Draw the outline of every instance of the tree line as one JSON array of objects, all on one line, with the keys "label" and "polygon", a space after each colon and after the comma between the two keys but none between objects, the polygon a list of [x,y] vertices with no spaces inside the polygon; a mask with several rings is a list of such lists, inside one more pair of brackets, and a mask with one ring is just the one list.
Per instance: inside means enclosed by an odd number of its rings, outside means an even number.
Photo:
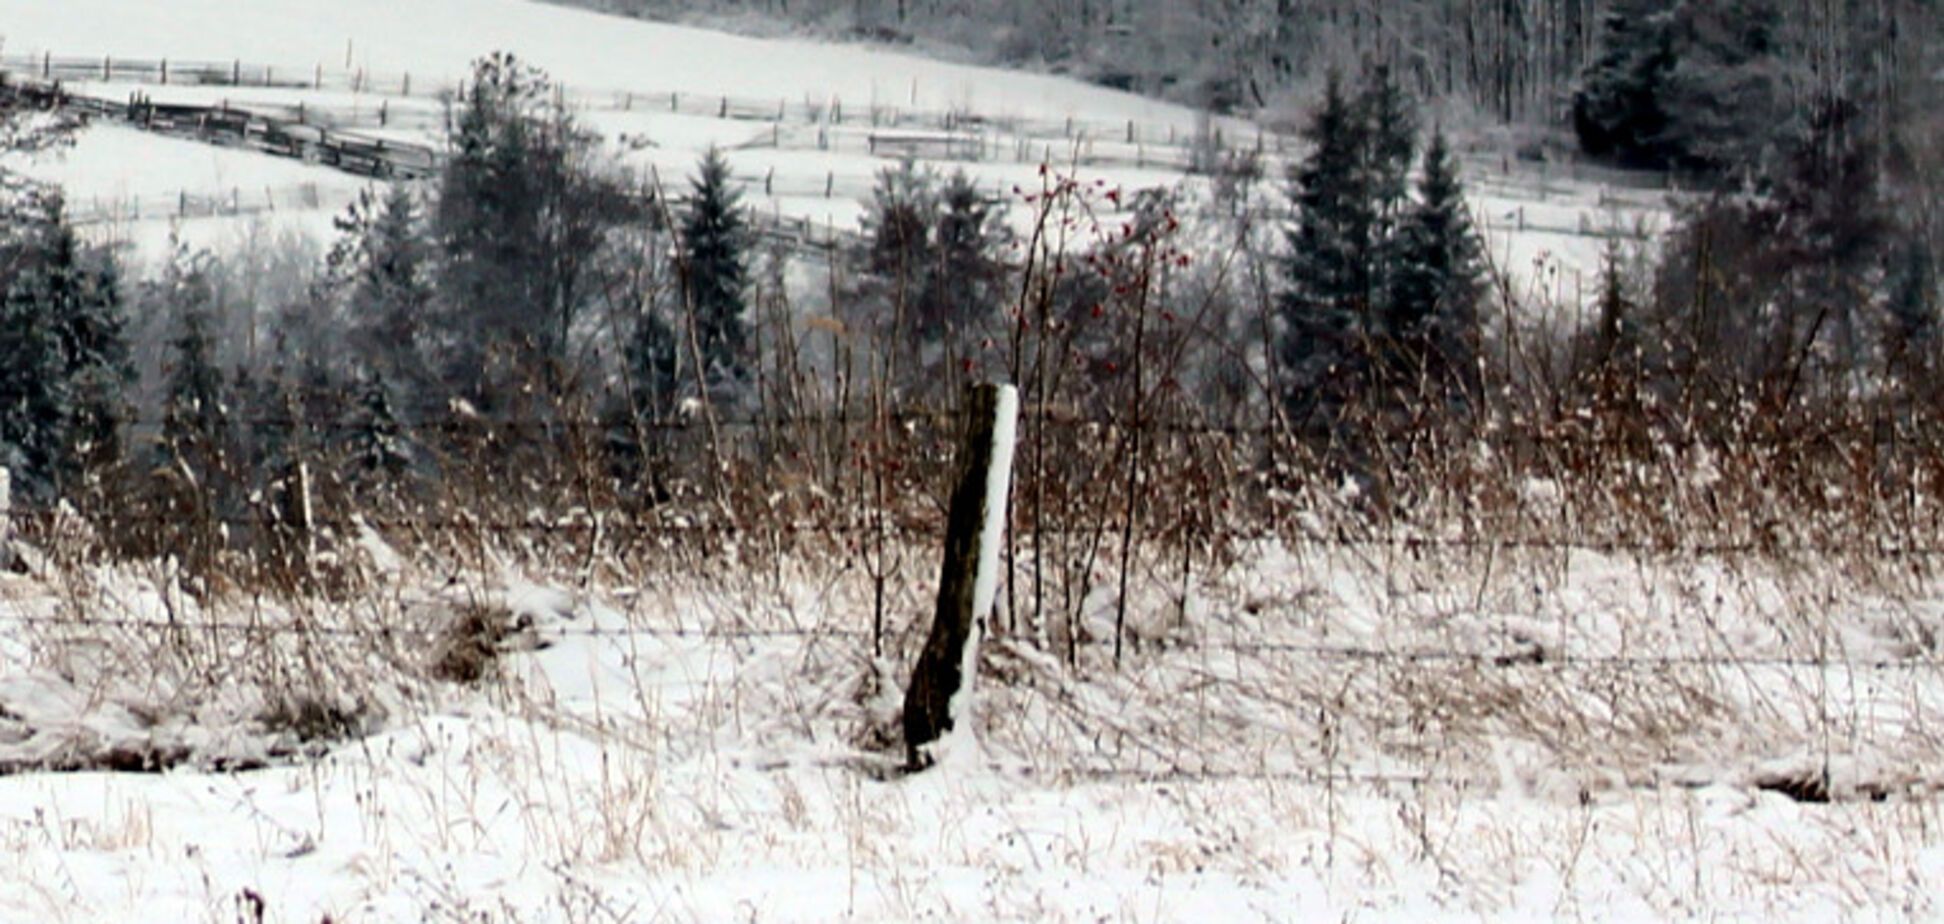
[{"label": "tree line", "polygon": [[[908,422],[954,409],[963,382],[996,378],[1020,383],[1035,428],[1063,421],[1102,429],[1082,446],[1022,463],[1022,490],[1065,498],[1070,516],[1097,516],[1108,471],[1141,485],[1140,466],[1174,447],[1132,436],[1158,426],[1255,428],[1280,435],[1337,477],[1375,483],[1404,446],[1451,446],[1505,428],[1599,421],[1648,445],[1670,433],[1719,437],[1859,408],[1924,423],[1939,394],[1937,181],[1886,156],[1872,108],[1834,97],[1785,137],[1747,184],[1694,200],[1656,253],[1609,252],[1582,324],[1536,328],[1479,242],[1444,126],[1405,76],[1380,62],[1330,76],[1305,125],[1306,156],[1280,181],[1236,163],[1217,176],[1215,202],[1185,200],[1177,189],[1125,190],[1043,169],[1040,184],[994,200],[965,178],[905,161],[881,171],[856,245],[814,266],[754,237],[725,159],[711,151],[676,196],[620,168],[553,98],[546,76],[507,54],[481,60],[452,118],[451,155],[435,182],[370,190],[337,218],[329,252],[212,253],[177,241],[157,271],[133,280],[111,251],[83,245],[63,217],[58,196],[29,189],[9,198],[0,250],[0,459],[29,500],[64,500],[125,524],[106,531],[128,553],[175,552],[213,567],[227,550],[293,543],[317,509],[423,511],[427,504],[650,510],[712,496],[715,509],[869,498],[878,510],[919,497],[942,445]],[[1290,219],[1267,230],[1235,200],[1286,202]]]}]

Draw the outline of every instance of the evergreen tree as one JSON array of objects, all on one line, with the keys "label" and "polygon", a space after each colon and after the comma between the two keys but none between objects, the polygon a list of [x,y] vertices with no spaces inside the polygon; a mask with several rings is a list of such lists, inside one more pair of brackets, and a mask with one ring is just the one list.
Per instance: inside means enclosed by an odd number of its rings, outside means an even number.
[{"label": "evergreen tree", "polygon": [[112,258],[85,254],[56,199],[30,221],[28,233],[1,258],[17,267],[0,299],[0,429],[0,455],[7,456],[25,492],[45,495],[59,491],[80,474],[113,460],[118,455],[123,389],[131,375],[124,337],[119,288]]},{"label": "evergreen tree", "polygon": [[1601,54],[1584,70],[1572,101],[1573,124],[1583,149],[1596,157],[1615,157],[1624,163],[1653,167],[1667,166],[1670,158],[1666,136],[1669,119],[1663,107],[1665,87],[1676,61],[1673,48],[1674,0],[1617,0],[1601,19]]},{"label": "evergreen tree", "polygon": [[631,389],[630,416],[657,422],[669,419],[675,412],[681,389],[680,374],[683,353],[678,331],[652,308],[643,312],[624,353],[628,368],[628,384]]},{"label": "evergreen tree", "polygon": [[[135,377],[128,344],[119,272],[113,256],[102,254],[96,267],[83,272],[74,298],[64,304],[57,323],[63,339],[64,374],[71,389],[71,417],[68,429],[67,450],[71,463],[84,471],[95,471],[122,458],[121,429],[127,414],[126,389]],[[72,229],[62,225],[62,251],[72,256],[75,245]]]},{"label": "evergreen tree", "polygon": [[1609,238],[1602,251],[1596,308],[1597,326],[1594,335],[1592,365],[1604,375],[1614,371],[1615,364],[1624,360],[1638,347],[1633,342],[1635,306],[1627,291],[1620,245],[1617,238]]},{"label": "evergreen tree", "polygon": [[448,377],[463,392],[475,393],[483,386],[487,352],[499,346],[526,352],[538,351],[534,321],[543,310],[540,297],[541,257],[538,251],[545,204],[538,164],[545,155],[541,127],[549,89],[542,76],[510,55],[496,54],[477,62],[450,140],[452,152],[443,171],[437,215],[437,235],[443,257],[442,282],[450,322],[445,327]]},{"label": "evergreen tree", "polygon": [[[1004,301],[1005,267],[998,256],[1005,243],[1003,228],[994,215],[993,206],[961,170],[949,177],[939,194],[925,282],[913,321],[919,349],[919,372],[926,380],[944,384],[946,397],[958,394],[959,366],[968,361]],[[942,364],[945,375],[927,374],[936,372]]]},{"label": "evergreen tree", "polygon": [[909,370],[902,361],[917,354],[923,341],[920,302],[925,296],[933,258],[932,234],[938,210],[937,175],[907,158],[896,166],[880,169],[862,222],[865,242],[858,258],[858,290],[850,301],[858,315],[850,320],[851,326],[872,332],[880,346],[897,365],[901,380]]},{"label": "evergreen tree", "polygon": [[1291,195],[1296,215],[1289,237],[1291,251],[1286,270],[1289,284],[1279,302],[1284,328],[1278,353],[1283,371],[1284,405],[1293,422],[1304,428],[1330,424],[1366,378],[1369,345],[1373,334],[1373,300],[1370,244],[1375,218],[1366,162],[1366,137],[1362,121],[1344,93],[1340,82],[1333,73],[1326,84],[1325,98],[1304,132],[1312,150],[1295,172]]},{"label": "evergreen tree", "polygon": [[1373,310],[1379,317],[1370,332],[1372,347],[1388,350],[1398,333],[1383,324],[1395,314],[1385,304],[1397,286],[1394,276],[1405,257],[1401,249],[1406,245],[1399,228],[1410,202],[1409,174],[1416,155],[1417,125],[1411,102],[1387,66],[1378,65],[1367,71],[1355,107],[1362,135],[1364,183],[1368,195],[1371,220],[1364,261],[1369,268]]},{"label": "evergreen tree", "polygon": [[382,374],[374,372],[363,379],[346,428],[346,456],[358,481],[372,483],[382,490],[390,488],[410,470],[416,454],[397,413],[392,391]]},{"label": "evergreen tree", "polygon": [[421,344],[427,330],[433,296],[429,255],[418,198],[409,186],[395,183],[380,201],[368,188],[334,223],[340,236],[326,259],[332,279],[341,289],[355,355],[385,380],[406,382],[425,392],[433,382],[426,374]]},{"label": "evergreen tree", "polygon": [[231,440],[231,416],[226,387],[214,357],[214,291],[208,254],[190,251],[178,242],[173,256],[159,281],[152,283],[155,297],[169,318],[175,332],[170,339],[163,407],[161,465],[190,481],[185,487],[202,492],[212,491],[217,476],[229,463]]},{"label": "evergreen tree", "polygon": [[1573,124],[1584,151],[1634,166],[1659,169],[1673,167],[1714,172],[1757,169],[1767,150],[1793,130],[1793,109],[1785,84],[1799,79],[1776,34],[1783,17],[1777,0],[1723,0],[1701,3],[1672,0],[1618,0],[1602,20],[1602,52],[1584,69],[1572,101]]},{"label": "evergreen tree", "polygon": [[1892,253],[1886,285],[1885,311],[1886,358],[1891,372],[1909,383],[1934,386],[1937,369],[1939,342],[1940,280],[1932,255],[1920,234],[1906,236]]},{"label": "evergreen tree", "polygon": [[[439,300],[444,320],[441,342],[431,344],[443,357],[448,383],[482,401],[495,388],[525,384],[537,376],[557,385],[570,373],[570,346],[577,320],[596,284],[611,230],[638,217],[639,206],[593,162],[597,138],[583,130],[552,97],[553,89],[545,75],[503,52],[478,61],[450,140],[453,151],[445,166],[432,230],[439,254]],[[410,217],[406,193],[394,191],[377,229],[386,254],[408,254]],[[410,296],[408,260],[391,265],[390,301]],[[511,369],[495,369],[487,360],[503,356],[515,361]]]},{"label": "evergreen tree", "polygon": [[[677,418],[684,384],[682,374],[686,353],[677,329],[651,306],[643,311],[625,347],[627,400],[609,408],[606,414],[606,438],[613,474],[623,485],[636,486],[653,480],[657,467],[650,460],[664,457],[667,449],[659,437],[666,432],[658,426]],[[660,493],[659,485],[649,487],[650,493]]]},{"label": "evergreen tree", "polygon": [[0,299],[0,463],[11,471],[16,490],[26,496],[45,496],[53,493],[56,467],[64,441],[71,397],[64,381],[60,338],[43,296],[48,283],[43,268],[32,265],[32,258],[14,257],[31,265],[17,274]]},{"label": "evergreen tree", "polygon": [[705,387],[712,393],[725,388],[733,391],[749,378],[746,315],[747,263],[747,230],[741,210],[740,193],[732,187],[730,168],[720,152],[712,148],[705,156],[691,185],[691,197],[682,225],[684,287],[704,368],[700,370]]},{"label": "evergreen tree", "polygon": [[1354,117],[1361,124],[1364,182],[1375,216],[1372,237],[1380,244],[1389,239],[1390,231],[1409,200],[1409,173],[1416,156],[1417,125],[1412,102],[1387,66],[1377,65],[1367,72],[1356,102]]},{"label": "evergreen tree", "polygon": [[1472,225],[1456,163],[1441,129],[1435,130],[1425,156],[1416,202],[1407,207],[1398,229],[1397,266],[1392,278],[1386,325],[1393,345],[1393,370],[1412,382],[1422,382],[1429,392],[1455,397],[1472,394],[1475,388],[1479,301],[1483,293],[1482,247]]}]

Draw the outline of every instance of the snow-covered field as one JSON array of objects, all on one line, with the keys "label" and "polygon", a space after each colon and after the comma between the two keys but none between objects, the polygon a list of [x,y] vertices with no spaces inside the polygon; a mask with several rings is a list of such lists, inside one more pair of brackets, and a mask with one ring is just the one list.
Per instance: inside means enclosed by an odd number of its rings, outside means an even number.
[{"label": "snow-covered field", "polygon": [[[520,0],[431,0],[406,4],[359,0],[327,4],[268,4],[229,0],[137,5],[116,0],[0,0],[0,51],[9,56],[243,62],[290,76],[323,75],[327,82],[320,90],[76,81],[74,90],[118,101],[138,91],[157,101],[275,107],[394,138],[437,144],[444,123],[437,94],[462,80],[472,59],[505,48],[546,69],[569,93],[583,120],[611,140],[620,163],[678,188],[708,146],[723,147],[759,210],[854,228],[876,174],[907,148],[888,143],[899,120],[917,119],[936,138],[938,119],[971,120],[961,133],[974,157],[932,163],[942,171],[962,169],[995,194],[1039,187],[1038,164],[1047,160],[1091,185],[1180,188],[1190,203],[1208,198],[1206,179],[1182,174],[1194,138],[1219,129],[1229,149],[1252,149],[1262,138],[1269,177],[1279,177],[1295,146],[1232,118],[1205,124],[1192,110],[1056,77],[963,66],[869,48],[733,36],[704,30],[608,17]],[[1495,260],[1520,291],[1568,302],[1593,278],[1605,230],[1664,226],[1666,202],[1650,191],[1611,190],[1599,181],[1488,158],[1472,163],[1474,205]],[[47,157],[24,172],[67,185],[75,198],[134,215],[136,191],[231,197],[256,220],[323,237],[350,181],[240,150],[210,156],[220,167],[153,168],[148,140],[101,127],[83,136],[85,169],[66,168]],[[166,213],[142,207],[142,222],[113,222],[99,233],[130,240],[145,254],[166,237]],[[236,219],[197,218],[184,235],[201,242],[235,234]],[[312,215],[292,206],[294,190],[311,183],[331,190]],[[1281,209],[1280,181],[1262,184],[1260,206]],[[772,99],[780,118],[763,114]],[[353,79],[372,92],[350,92]]]},{"label": "snow-covered field", "polygon": [[[1160,564],[1135,609],[1137,644],[1122,669],[1095,643],[1072,671],[1033,645],[990,639],[974,704],[975,742],[919,776],[886,774],[893,756],[868,744],[894,716],[925,589],[897,587],[899,634],[882,662],[868,653],[869,583],[829,561],[793,558],[731,578],[655,574],[638,584],[546,585],[509,566],[487,575],[392,562],[373,598],[292,613],[243,605],[203,613],[151,574],[95,572],[77,581],[0,576],[0,762],[104,747],[189,754],[191,765],[162,774],[28,773],[0,777],[0,920],[253,920],[259,897],[267,920],[1548,920],[1797,920],[1934,918],[1944,873],[1936,803],[1943,587],[1743,559],[1633,558],[1578,552],[1459,554],[1269,545],[1196,580],[1185,611],[1170,595],[1179,578]],[[469,605],[501,610],[522,627],[483,686],[432,681],[427,634]],[[314,694],[328,706],[368,705],[365,736],[305,751],[276,702]],[[1828,774],[1832,803],[1803,803],[1773,789]],[[1111,632],[1111,596],[1089,606],[1095,639]]]},{"label": "snow-covered field", "polygon": [[[727,920],[1794,920],[1939,918],[1944,861],[1937,793],[1944,780],[1944,589],[1933,578],[1751,557],[1263,545],[1185,585],[1164,561],[1147,564],[1126,665],[1112,667],[1112,595],[1094,591],[1077,669],[1037,645],[990,638],[974,703],[976,747],[919,776],[895,775],[879,739],[893,720],[930,591],[916,576],[892,588],[897,634],[882,660],[869,653],[870,586],[842,553],[667,568],[586,581],[529,565],[422,560],[371,541],[365,589],[349,601],[196,606],[163,566],[0,576],[0,921]],[[383,104],[391,138],[435,140],[433,88],[458,80],[476,55],[505,47],[551,71],[627,166],[678,184],[709,145],[724,147],[757,208],[852,227],[885,155],[871,151],[871,108],[1042,120],[1041,130],[980,128],[980,159],[948,162],[995,191],[1037,187],[1039,157],[1081,157],[1087,146],[1044,124],[1137,122],[1143,138],[1197,133],[1194,112],[1052,77],[976,69],[864,48],[734,37],[511,1],[0,0],[0,53],[251,61],[302,72],[413,74],[421,96],[144,85],[156,99],[306,107],[365,127]],[[244,214],[183,220],[182,236],[214,247],[269,227],[321,236],[364,181],[317,165],[98,124],[66,152],[20,166],[106,220],[98,232],[156,253],[185,197],[226,198]],[[1467,170],[1494,259],[1522,292],[1575,303],[1591,278],[1604,230],[1665,221],[1657,193],[1609,189],[1599,178],[1484,158]],[[483,610],[519,626],[481,683],[439,679],[449,627]],[[1082,178],[1130,188],[1179,184],[1199,199],[1208,186],[1100,134]],[[666,94],[775,100],[793,116],[770,121],[649,108]],[[12,772],[105,755],[181,762],[163,773]],[[797,108],[840,100],[853,121],[808,120]],[[89,88],[113,99],[137,87],[111,82]]]}]

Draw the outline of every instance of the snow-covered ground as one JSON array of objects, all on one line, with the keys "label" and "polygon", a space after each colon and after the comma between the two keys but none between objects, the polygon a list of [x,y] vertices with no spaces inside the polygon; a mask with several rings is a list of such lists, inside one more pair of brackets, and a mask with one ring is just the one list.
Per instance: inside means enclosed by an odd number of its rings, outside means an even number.
[{"label": "snow-covered ground", "polygon": [[959,65],[888,51],[807,41],[747,38],[714,31],[606,16],[522,0],[338,0],[328,3],[246,0],[178,0],[166,4],[106,0],[4,0],[0,5],[4,53],[171,58],[180,61],[241,61],[281,65],[294,74],[309,74],[317,67],[414,74],[420,81],[456,82],[467,75],[470,61],[494,49],[512,50],[570,87],[598,90],[660,91],[797,101],[838,99],[857,112],[879,103],[940,111],[963,107],[992,116],[1027,115],[1046,118],[1137,119],[1192,130],[1197,116],[1186,108],[1056,77]]},{"label": "snow-covered ground", "polygon": [[[1857,577],[1844,564],[1552,552],[1431,555],[1399,548],[1253,547],[1234,565],[1183,584],[1158,562],[1134,609],[1128,663],[1111,666],[1112,596],[1094,591],[1078,670],[1057,663],[1058,648],[990,639],[974,709],[979,749],[920,776],[897,777],[879,746],[928,608],[921,581],[892,588],[899,636],[881,661],[869,655],[870,588],[841,555],[663,572],[588,582],[537,570],[401,560],[373,542],[371,584],[350,603],[195,605],[163,566],[0,577],[0,920],[257,920],[402,920],[1411,920],[1936,918],[1944,868],[1937,807],[1944,589],[1932,579]],[[863,48],[741,38],[505,0],[266,2],[259,0],[0,0],[0,53],[249,61],[292,71],[412,73],[421,92],[458,79],[476,55],[506,47],[555,74],[626,165],[677,185],[709,145],[724,147],[757,208],[854,228],[874,174],[894,161],[871,150],[871,107],[1141,125],[1140,134],[1197,132],[1194,112],[1056,78],[969,68]],[[225,198],[245,214],[183,220],[182,236],[215,247],[268,226],[319,236],[365,181],[322,167],[99,124],[63,154],[15,166],[66,189],[75,209],[118,218],[94,226],[154,254],[185,197]],[[1520,290],[1571,303],[1587,288],[1605,229],[1665,221],[1659,197],[1557,169],[1482,159],[1467,171],[1494,260]],[[382,104],[392,137],[434,139],[436,102],[355,92],[141,87],[159,98],[305,107],[364,127]],[[989,128],[976,161],[948,162],[997,192],[1039,187],[1038,158],[1082,155],[1064,135]],[[480,606],[522,625],[482,684],[437,679],[443,632]],[[1099,136],[1081,179],[1130,188],[1179,183],[1200,199],[1208,186]],[[648,108],[665,93],[774,99],[794,115],[777,122]],[[101,761],[184,760],[165,774],[8,772],[26,764]],[[1831,804],[1802,804],[1776,791],[1791,781],[1828,785]],[[854,121],[827,125],[793,113],[841,99]]]},{"label": "snow-covered ground", "polygon": [[[882,662],[869,655],[869,582],[825,559],[793,558],[731,578],[654,574],[641,583],[567,590],[506,570],[461,575],[409,563],[383,572],[375,599],[292,614],[245,603],[203,613],[151,574],[94,572],[82,581],[0,578],[0,762],[55,749],[181,750],[191,764],[162,774],[0,775],[0,920],[251,920],[259,897],[269,920],[964,920],[1797,920],[1934,918],[1944,871],[1936,810],[1944,589],[1926,582],[1888,592],[1840,567],[1574,553],[1461,553],[1268,545],[1195,582],[1185,611],[1171,595],[1179,579],[1159,562],[1130,620],[1138,642],[1118,670],[1107,645],[1086,645],[1079,670],[1002,635],[989,640],[973,709],[978,745],[915,777],[886,773],[895,756],[868,744],[893,716],[925,607],[922,586],[895,587],[899,634]],[[521,627],[483,686],[431,681],[423,635],[469,605],[502,611]],[[266,702],[299,690],[367,704],[366,737],[304,747]],[[1801,803],[1772,788],[1828,773],[1833,803]],[[1112,599],[1100,594],[1087,607],[1094,639],[1111,632]],[[175,616],[179,635],[130,627]]]},{"label": "snow-covered ground", "polygon": [[[291,76],[328,75],[322,89],[248,88],[76,81],[74,89],[116,101],[140,91],[156,101],[270,107],[395,138],[437,144],[444,122],[437,94],[463,79],[471,59],[504,48],[548,70],[568,91],[583,120],[609,138],[621,163],[678,187],[709,146],[723,147],[757,208],[784,216],[854,228],[876,174],[908,148],[880,142],[899,131],[888,120],[916,117],[933,138],[946,115],[965,124],[973,158],[932,162],[939,171],[963,170],[994,193],[1038,188],[1038,165],[1045,159],[1082,180],[1126,188],[1179,187],[1190,202],[1208,197],[1207,181],[1182,174],[1192,138],[1219,128],[1229,148],[1254,147],[1261,130],[1232,118],[1208,124],[1188,109],[1057,77],[957,65],[865,47],[734,36],[705,30],[610,17],[520,0],[430,0],[406,4],[365,0],[312,4],[209,0],[144,5],[115,0],[0,0],[0,51],[12,56],[241,62]],[[1611,192],[1598,181],[1487,158],[1471,165],[1473,201],[1496,263],[1521,294],[1570,303],[1595,275],[1605,229],[1665,226],[1666,202],[1650,192]],[[169,169],[177,155],[164,151],[161,169],[151,168],[147,141],[94,128],[83,145],[86,170],[36,164],[27,173],[68,184],[77,199],[106,199],[125,187],[251,200],[290,199],[293,186],[312,183],[332,190],[320,216],[287,205],[263,220],[322,234],[348,183],[284,164],[248,166],[271,156],[237,151],[222,155],[220,168]],[[144,223],[113,226],[145,253],[168,236],[163,214],[144,208]],[[1275,179],[1295,153],[1292,142],[1268,137],[1265,169]],[[215,240],[238,224],[235,219],[197,219],[185,235]],[[1264,187],[1263,208],[1281,209],[1280,181]],[[385,92],[351,92],[350,75],[387,88]],[[1012,211],[1016,225],[1030,221],[1029,208]]]}]

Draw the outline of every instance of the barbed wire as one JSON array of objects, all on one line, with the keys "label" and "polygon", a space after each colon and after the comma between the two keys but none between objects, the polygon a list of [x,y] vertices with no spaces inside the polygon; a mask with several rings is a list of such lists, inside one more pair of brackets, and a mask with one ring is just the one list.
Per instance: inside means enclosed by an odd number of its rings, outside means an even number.
[{"label": "barbed wire", "polygon": [[[1178,639],[1159,644],[1150,642],[1136,649],[1154,652],[1206,652],[1224,654],[1293,654],[1320,661],[1340,663],[1370,662],[1398,665],[1453,665],[1478,670],[1530,673],[1548,671],[1666,672],[1684,668],[1756,668],[1901,673],[1944,670],[1944,659],[1933,657],[1900,657],[1714,654],[1629,655],[1584,654],[1537,649],[1490,652],[1427,648],[1399,648],[1268,640]],[[169,620],[76,615],[44,616],[0,612],[0,624],[53,629],[110,629],[148,632],[368,638],[437,632],[436,624],[412,628],[394,626],[365,627],[186,618]],[[509,626],[498,634],[503,638],[561,639],[654,638],[706,640],[869,640],[870,630],[828,626],[774,627],[585,626],[552,624]],[[1088,649],[1110,649],[1112,639],[1091,639],[1076,643]],[[995,631],[996,639],[1019,637]]]},{"label": "barbed wire", "polygon": [[[1631,430],[1603,428],[1596,422],[1567,418],[1556,421],[1492,422],[1445,441],[1455,448],[1545,445],[1569,447],[1683,449],[1696,448],[1784,448],[1847,442],[1944,453],[1944,425],[1900,424],[1884,420],[1807,421],[1769,425],[1684,426],[1676,419]],[[624,409],[611,413],[566,409],[556,415],[466,410],[419,416],[401,411],[384,424],[403,432],[483,431],[666,432],[706,433],[709,429],[771,431],[840,426],[867,430],[883,423],[907,429],[922,424],[949,428],[961,425],[962,409],[898,408],[880,413],[864,407],[853,411],[828,410],[799,414],[705,415],[698,405],[673,415],[634,414]],[[1077,430],[1138,431],[1151,435],[1251,438],[1300,444],[1304,441],[1287,425],[1274,422],[1228,422],[1184,418],[1154,408],[1166,400],[1147,400],[1140,415],[1118,413],[1125,401],[1106,402],[1107,413],[1080,413],[1061,401],[1043,410],[1030,396],[1022,401],[1017,419],[1024,425]],[[250,429],[283,429],[317,433],[370,432],[381,427],[375,420],[360,417],[356,395],[342,390],[290,386],[273,377],[252,382],[285,385],[277,400],[298,405],[330,403],[316,415],[282,413],[225,413],[224,423]],[[168,423],[167,415],[150,412],[121,418],[121,423],[137,429],[157,429]],[[1428,442],[1427,432],[1407,429],[1379,441],[1397,445]]]},{"label": "barbed wire", "polygon": [[[792,522],[756,517],[747,522],[590,511],[562,512],[550,517],[507,519],[464,515],[365,514],[313,515],[305,522],[270,514],[114,510],[100,516],[104,522],[126,525],[261,531],[296,539],[319,531],[346,537],[365,528],[384,534],[431,533],[537,537],[605,534],[640,539],[679,537],[686,541],[813,537],[846,540],[883,536],[925,541],[938,539],[944,518],[904,511],[866,511],[851,518]],[[1783,539],[1689,542],[1618,538],[1526,536],[1490,532],[1492,524],[1479,524],[1476,535],[1357,534],[1272,526],[1182,528],[1170,532],[1191,541],[1251,544],[1278,542],[1299,551],[1306,548],[1396,552],[1407,556],[1439,551],[1578,553],[1676,558],[1805,557],[1924,559],[1944,557],[1944,544]],[[1016,511],[1013,540],[1029,548],[1047,538],[1117,538],[1119,517],[1082,525],[1036,525]],[[51,529],[77,512],[60,506],[16,505],[10,515],[18,521],[48,524]],[[1147,542],[1159,534],[1149,529],[1136,538]]]}]

